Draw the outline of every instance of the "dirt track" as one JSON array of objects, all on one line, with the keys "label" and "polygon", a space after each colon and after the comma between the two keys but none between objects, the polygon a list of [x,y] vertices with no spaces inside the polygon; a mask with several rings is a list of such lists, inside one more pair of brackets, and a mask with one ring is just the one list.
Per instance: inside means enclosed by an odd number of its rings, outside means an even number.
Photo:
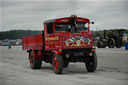
[{"label": "dirt track", "polygon": [[105,48],[103,49],[97,49],[98,63],[98,67],[95,73],[88,73],[85,68],[85,65],[82,63],[71,63],[70,62],[69,67],[64,69],[63,74],[59,75],[54,74],[51,65],[43,62],[42,69],[38,70],[34,70],[30,69],[27,55],[28,56],[27,52],[22,50],[22,47],[18,46],[12,47],[12,49],[8,49],[5,45],[5,47],[0,47],[0,85],[128,85],[128,51],[126,51],[125,52],[124,47],[119,49],[114,48],[114,49]]}]

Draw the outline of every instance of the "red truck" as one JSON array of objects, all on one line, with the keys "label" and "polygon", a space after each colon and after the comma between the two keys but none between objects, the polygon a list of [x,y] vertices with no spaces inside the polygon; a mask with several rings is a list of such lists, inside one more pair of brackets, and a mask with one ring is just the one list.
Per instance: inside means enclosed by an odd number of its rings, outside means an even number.
[{"label": "red truck", "polygon": [[56,74],[60,74],[63,72],[63,68],[66,68],[69,64],[69,62],[81,62],[85,63],[86,68],[88,72],[93,72],[95,71],[97,66],[97,61],[96,50],[97,49],[93,48],[92,41],[92,34],[90,31],[90,24],[94,24],[94,22],[90,22],[90,20],[86,18],[78,17],[74,15],[73,15],[69,17],[60,18],[56,19],[48,20],[44,22],[44,31],[42,31],[42,34],[40,34],[29,36],[23,37],[22,42],[23,49],[28,51],[27,52],[29,53],[29,57],[30,67],[33,69],[40,69],[42,65],[42,61],[44,61],[51,64],[53,69]]}]

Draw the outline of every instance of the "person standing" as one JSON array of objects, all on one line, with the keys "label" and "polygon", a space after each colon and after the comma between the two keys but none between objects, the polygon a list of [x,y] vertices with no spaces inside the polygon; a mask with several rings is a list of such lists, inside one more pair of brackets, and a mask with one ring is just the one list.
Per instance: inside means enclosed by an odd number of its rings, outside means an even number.
[{"label": "person standing", "polygon": [[128,37],[125,43],[125,50],[128,50]]}]

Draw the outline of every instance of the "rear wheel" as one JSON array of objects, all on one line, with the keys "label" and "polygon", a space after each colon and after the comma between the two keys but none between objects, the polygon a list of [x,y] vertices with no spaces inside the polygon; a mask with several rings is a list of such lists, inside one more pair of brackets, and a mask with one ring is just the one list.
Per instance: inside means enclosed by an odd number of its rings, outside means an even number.
[{"label": "rear wheel", "polygon": [[53,69],[56,74],[61,74],[63,70],[63,60],[61,55],[57,54],[54,53],[52,57],[52,65]]},{"label": "rear wheel", "polygon": [[114,48],[115,44],[115,43],[114,39],[110,39],[108,42],[108,47],[110,48]]},{"label": "rear wheel", "polygon": [[89,56],[88,59],[88,60],[85,64],[86,68],[88,72],[94,72],[96,70],[97,66],[97,58],[96,53],[93,53],[93,56]]},{"label": "rear wheel", "polygon": [[42,61],[39,59],[35,59],[33,54],[32,51],[31,51],[29,55],[29,59],[30,67],[33,69],[40,69],[42,64]]}]

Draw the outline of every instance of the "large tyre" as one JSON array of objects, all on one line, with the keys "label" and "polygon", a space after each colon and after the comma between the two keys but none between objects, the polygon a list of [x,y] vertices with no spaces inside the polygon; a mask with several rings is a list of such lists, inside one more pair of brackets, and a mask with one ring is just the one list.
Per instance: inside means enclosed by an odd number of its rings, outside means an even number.
[{"label": "large tyre", "polygon": [[52,57],[52,65],[53,69],[56,74],[61,74],[63,70],[63,59],[61,55],[54,53]]},{"label": "large tyre", "polygon": [[119,42],[122,40],[118,41],[117,41],[115,46],[117,47],[115,48],[121,48],[122,44],[122,42]]},{"label": "large tyre", "polygon": [[104,43],[105,42],[98,41],[97,46],[99,48],[105,48],[106,47]]},{"label": "large tyre", "polygon": [[116,48],[121,48],[122,45],[118,44],[120,45],[116,45]]},{"label": "large tyre", "polygon": [[110,48],[114,48],[115,44],[115,40],[114,39],[110,39],[108,42],[108,47]]},{"label": "large tyre", "polygon": [[101,48],[101,43],[99,41],[97,44],[98,49],[99,48]]},{"label": "large tyre", "polygon": [[41,69],[42,63],[43,62],[39,59],[35,59],[33,54],[32,51],[31,51],[29,55],[30,68],[31,67],[33,69]]},{"label": "large tyre", "polygon": [[93,56],[89,56],[88,59],[88,60],[85,64],[86,68],[88,72],[94,72],[96,70],[97,66],[97,58],[96,53],[93,53]]}]

